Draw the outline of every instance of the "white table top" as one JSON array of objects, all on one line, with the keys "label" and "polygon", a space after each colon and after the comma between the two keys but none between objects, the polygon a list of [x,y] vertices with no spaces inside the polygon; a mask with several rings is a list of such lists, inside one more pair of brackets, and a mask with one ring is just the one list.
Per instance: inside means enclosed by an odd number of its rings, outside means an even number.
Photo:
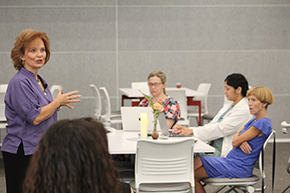
[{"label": "white table top", "polygon": [[[107,134],[108,137],[109,149],[110,154],[135,154],[136,152],[136,147],[137,141],[139,138],[138,132],[128,132],[121,130],[117,130],[117,131],[110,133]],[[211,146],[199,140],[196,141],[194,148],[194,153],[210,152],[214,152],[214,148]],[[167,139],[157,139],[160,140],[180,140],[190,138],[188,137],[170,137]],[[148,136],[148,140],[152,140],[152,138]]]},{"label": "white table top", "polygon": [[[141,89],[129,88],[119,88],[120,91],[122,95],[126,95],[127,97],[132,98],[137,97],[135,98],[143,97],[142,93],[139,90]],[[166,87],[166,90],[174,90],[181,89],[186,91],[186,95],[187,97],[204,96],[204,93],[196,91],[196,90],[191,89],[184,87],[179,88],[173,87]],[[149,93],[144,93],[147,94],[151,94]]]}]

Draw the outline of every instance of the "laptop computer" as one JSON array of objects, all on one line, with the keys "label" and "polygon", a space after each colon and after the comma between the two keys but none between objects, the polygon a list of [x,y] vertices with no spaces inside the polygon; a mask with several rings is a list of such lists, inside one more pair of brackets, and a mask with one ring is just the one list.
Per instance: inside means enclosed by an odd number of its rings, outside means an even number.
[{"label": "laptop computer", "polygon": [[179,135],[178,133],[174,133],[168,129],[167,123],[166,120],[165,116],[163,113],[159,115],[158,119],[161,131],[162,136],[177,137],[189,137],[194,135],[190,134],[192,135]]},{"label": "laptop computer", "polygon": [[[148,131],[150,134],[153,130],[153,115],[152,108],[150,107],[131,107],[127,106],[125,107],[121,107],[122,126],[123,130],[128,131],[140,131],[140,113],[147,113],[148,121]],[[160,131],[160,124],[157,124],[157,131]]]}]

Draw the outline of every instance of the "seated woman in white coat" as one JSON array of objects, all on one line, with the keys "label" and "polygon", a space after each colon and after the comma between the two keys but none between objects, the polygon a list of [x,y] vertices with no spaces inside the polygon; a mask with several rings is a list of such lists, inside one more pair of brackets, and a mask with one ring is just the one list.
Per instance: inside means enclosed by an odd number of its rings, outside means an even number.
[{"label": "seated woman in white coat", "polygon": [[178,133],[181,135],[185,135],[192,134],[200,140],[205,141],[211,141],[211,145],[215,148],[215,152],[210,154],[196,154],[196,156],[200,156],[204,155],[211,156],[220,156],[225,157],[232,148],[232,139],[236,132],[248,122],[252,117],[249,111],[248,102],[246,96],[248,89],[248,83],[246,79],[242,74],[235,73],[226,77],[224,81],[224,93],[227,99],[232,102],[224,105],[217,114],[211,122],[203,126],[198,127],[194,127],[188,128],[183,126],[177,125],[174,126],[174,133]]}]

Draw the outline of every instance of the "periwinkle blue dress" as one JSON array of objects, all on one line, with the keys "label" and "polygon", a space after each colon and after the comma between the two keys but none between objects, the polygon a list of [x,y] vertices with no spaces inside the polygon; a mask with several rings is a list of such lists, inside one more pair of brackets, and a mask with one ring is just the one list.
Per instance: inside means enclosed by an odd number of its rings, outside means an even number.
[{"label": "periwinkle blue dress", "polygon": [[259,119],[255,121],[255,118],[251,119],[245,126],[241,133],[242,134],[253,126],[260,130],[264,135],[260,136],[256,136],[256,137],[248,141],[248,142],[252,149],[252,152],[248,155],[246,154],[238,147],[233,148],[228,154],[227,157],[214,157],[204,156],[200,157],[203,165],[209,177],[214,178],[244,178],[252,176],[252,173],[254,165],[259,156],[261,150],[265,141],[271,132],[272,130],[272,124],[270,118],[264,117],[266,118]]}]

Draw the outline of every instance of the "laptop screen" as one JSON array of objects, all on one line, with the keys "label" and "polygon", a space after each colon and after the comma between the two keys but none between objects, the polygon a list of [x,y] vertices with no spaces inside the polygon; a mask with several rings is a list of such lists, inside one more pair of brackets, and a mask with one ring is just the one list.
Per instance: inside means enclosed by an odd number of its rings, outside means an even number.
[{"label": "laptop screen", "polygon": [[[123,130],[130,131],[140,131],[140,113],[147,113],[148,121],[148,132],[152,132],[153,130],[153,117],[152,108],[150,107],[131,107],[127,106],[125,107],[121,107],[122,125]],[[157,131],[160,131],[160,124],[157,124]]]}]

